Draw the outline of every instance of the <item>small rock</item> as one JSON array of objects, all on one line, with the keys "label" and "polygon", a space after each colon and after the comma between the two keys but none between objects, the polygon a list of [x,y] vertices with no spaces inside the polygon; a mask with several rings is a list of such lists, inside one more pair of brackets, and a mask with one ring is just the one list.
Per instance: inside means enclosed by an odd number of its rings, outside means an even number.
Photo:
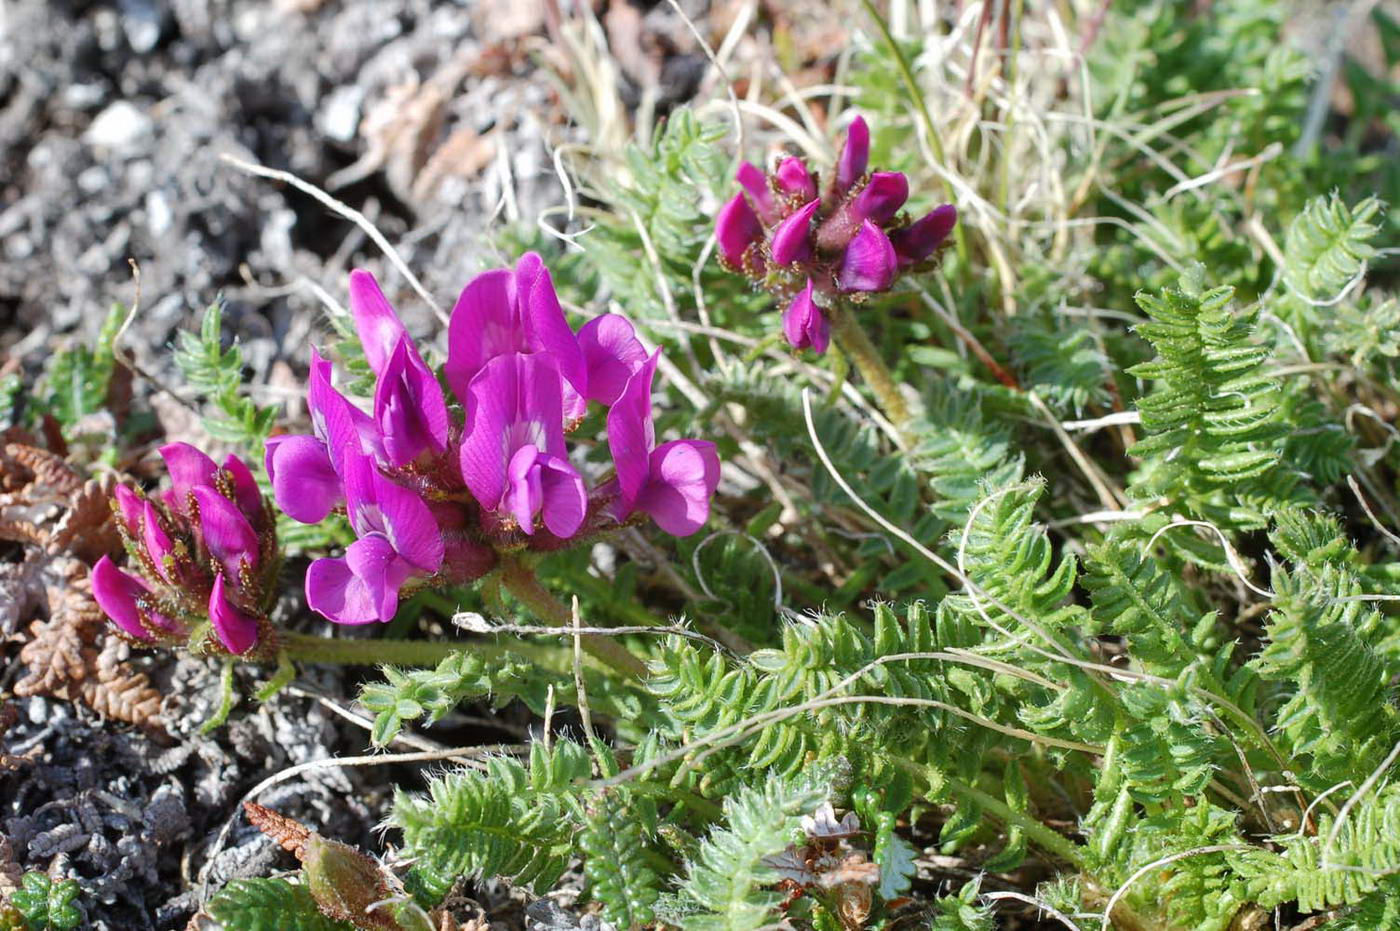
[{"label": "small rock", "polygon": [[145,199],[146,221],[149,232],[156,237],[163,235],[171,227],[173,220],[173,212],[168,199],[162,191],[156,190],[148,193]]},{"label": "small rock", "polygon": [[341,142],[349,142],[354,139],[360,122],[361,108],[365,93],[364,89],[357,85],[346,85],[337,88],[328,95],[316,118],[317,127],[329,138]]},{"label": "small rock", "polygon": [[121,14],[121,23],[129,44],[133,51],[142,54],[152,51],[158,44],[162,34],[165,18],[164,11],[151,0],[120,0],[119,7]]},{"label": "small rock", "polygon": [[120,152],[134,148],[139,141],[151,132],[153,125],[152,119],[140,109],[128,101],[117,101],[102,111],[89,126],[83,137],[85,141],[94,146]]}]

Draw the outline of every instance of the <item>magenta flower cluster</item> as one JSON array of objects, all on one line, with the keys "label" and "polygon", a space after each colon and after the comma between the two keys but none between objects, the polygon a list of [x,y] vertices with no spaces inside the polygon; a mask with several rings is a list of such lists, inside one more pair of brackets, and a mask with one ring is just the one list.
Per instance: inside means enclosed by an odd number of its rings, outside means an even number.
[{"label": "magenta flower cluster", "polygon": [[[372,275],[360,270],[350,276],[350,308],[376,385],[370,411],[360,410],[333,386],[331,365],[313,350],[308,397],[313,433],[274,437],[268,442],[266,464],[277,505],[293,519],[312,524],[343,507],[357,538],[341,557],[317,559],[307,571],[306,594],[310,607],[338,623],[358,624],[392,619],[400,596],[409,586],[467,582],[485,575],[513,553],[558,550],[648,517],[674,535],[689,535],[704,525],[720,473],[715,444],[690,438],[656,443],[650,395],[659,352],[648,354],[628,320],[616,314],[597,317],[575,331],[569,326],[541,257],[530,252],[514,268],[486,271],[467,284],[452,311],[442,378],[425,362]],[[566,436],[583,420],[590,403],[604,406],[613,473],[591,483],[571,458]]]},{"label": "magenta flower cluster", "polygon": [[786,157],[768,174],[750,163],[743,163],[736,176],[743,190],[724,205],[716,219],[716,234],[722,262],[788,303],[783,316],[784,334],[791,347],[825,353],[831,335],[827,310],[838,299],[889,290],[900,274],[929,260],[951,232],[957,221],[956,207],[948,203],[911,222],[900,212],[910,192],[907,178],[901,172],[868,172],[869,130],[863,118],[857,117],[850,127],[834,176],[822,192],[817,177],[800,158]]},{"label": "magenta flower cluster", "polygon": [[172,480],[171,486],[154,500],[124,484],[114,490],[114,507],[118,527],[129,555],[128,571],[119,568],[105,555],[91,573],[92,592],[99,606],[126,635],[141,643],[187,644],[201,651],[248,655],[266,637],[268,612],[275,597],[279,559],[273,517],[247,465],[232,455],[220,466],[198,449],[185,443],[171,443],[160,450]]}]

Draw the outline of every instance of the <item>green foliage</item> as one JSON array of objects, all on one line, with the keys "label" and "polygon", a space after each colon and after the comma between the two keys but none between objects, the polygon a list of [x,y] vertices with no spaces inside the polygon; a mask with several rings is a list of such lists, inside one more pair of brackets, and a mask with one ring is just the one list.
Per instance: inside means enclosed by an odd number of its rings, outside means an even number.
[{"label": "green foliage", "polygon": [[57,352],[50,358],[39,393],[39,408],[54,417],[67,431],[71,431],[83,418],[103,410],[108,402],[109,390],[117,363],[114,350],[116,338],[128,316],[127,310],[120,305],[114,305],[109,312],[92,347],[79,343]]},{"label": "green foliage", "polygon": [[337,921],[322,915],[306,886],[277,878],[256,878],[232,881],[215,895],[205,907],[205,911],[228,931],[354,931],[354,925],[347,921]]},{"label": "green foliage", "polygon": [[448,881],[456,877],[503,877],[539,890],[548,890],[568,865],[578,827],[585,814],[575,782],[591,775],[588,753],[575,742],[558,741],[551,752],[540,743],[532,744],[528,766],[506,756],[487,760],[485,771],[465,770],[446,773],[432,779],[426,796],[398,791],[389,822],[403,832],[406,850],[422,861],[414,870]]},{"label": "green foliage", "polygon": [[1285,243],[1283,274],[1285,283],[1295,296],[1307,302],[1335,303],[1376,252],[1369,242],[1379,231],[1378,218],[1383,206],[1375,197],[1367,198],[1351,208],[1336,194],[1312,199],[1288,227]]},{"label": "green foliage", "polygon": [[501,707],[517,696],[539,713],[543,711],[550,682],[527,663],[488,659],[467,649],[444,658],[434,669],[411,669],[383,668],[384,681],[368,683],[361,689],[360,702],[376,719],[370,738],[376,746],[385,746],[397,735],[405,723],[422,719],[431,726],[461,703],[472,698],[491,696],[495,707]]},{"label": "green foliage", "polygon": [[700,905],[704,911],[687,916],[682,924],[689,931],[755,931],[772,923],[774,907],[782,900],[777,892],[763,890],[775,882],[778,874],[764,860],[779,853],[795,839],[802,817],[817,807],[826,793],[812,778],[771,776],[759,786],[741,788],[724,801],[724,827],[715,829],[702,843],[682,885],[682,893]]},{"label": "green foliage", "polygon": [[47,874],[39,872],[29,872],[22,877],[20,887],[10,894],[9,901],[23,916],[29,931],[70,931],[79,927],[84,918],[78,899],[81,891],[76,881],[69,879],[54,881]]},{"label": "green foliage", "polygon": [[185,331],[180,332],[174,358],[186,381],[201,394],[207,412],[201,422],[212,437],[237,444],[245,451],[260,457],[263,442],[271,432],[279,411],[275,406],[259,406],[243,394],[244,362],[242,351],[236,342],[224,350],[222,327],[223,304],[217,299],[205,312],[198,335]]},{"label": "green foliage", "polygon": [[617,928],[630,928],[652,924],[655,918],[655,906],[660,897],[660,881],[649,854],[645,834],[654,828],[657,821],[654,801],[628,799],[626,792],[604,793],[588,813],[578,843],[579,849],[586,858],[584,868],[592,896],[601,904],[603,917]]},{"label": "green foliage", "polygon": [[956,892],[938,898],[934,903],[935,913],[929,931],[992,931],[996,926],[991,909],[980,901],[980,879],[967,882]]}]

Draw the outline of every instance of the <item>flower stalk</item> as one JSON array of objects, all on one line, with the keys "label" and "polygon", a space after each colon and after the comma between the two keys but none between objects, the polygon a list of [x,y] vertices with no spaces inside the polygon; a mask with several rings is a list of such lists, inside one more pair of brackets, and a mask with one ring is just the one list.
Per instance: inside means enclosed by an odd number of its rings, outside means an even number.
[{"label": "flower stalk", "polygon": [[910,412],[893,376],[866,332],[847,307],[839,304],[829,311],[833,334],[841,350],[855,365],[875,395],[882,410],[902,435],[906,431],[910,418]]}]

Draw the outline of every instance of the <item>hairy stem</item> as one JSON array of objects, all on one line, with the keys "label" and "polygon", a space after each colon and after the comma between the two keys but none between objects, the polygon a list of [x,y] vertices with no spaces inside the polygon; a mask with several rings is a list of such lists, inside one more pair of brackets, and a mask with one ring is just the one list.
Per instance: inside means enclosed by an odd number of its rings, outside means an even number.
[{"label": "hairy stem", "polygon": [[1006,825],[1020,827],[1029,839],[1048,852],[1082,869],[1083,858],[1078,846],[1025,813],[1015,811],[1003,801],[970,785],[948,778],[943,784],[953,794],[973,802]]},{"label": "hairy stem", "polygon": [[[572,611],[560,601],[540,583],[532,567],[518,560],[509,560],[503,566],[500,578],[503,586],[543,622],[561,627],[570,627],[573,622]],[[583,634],[579,638],[582,649],[592,657],[618,672],[638,681],[646,677],[646,665],[615,639],[607,636]]]},{"label": "hairy stem", "polygon": [[562,668],[561,659],[552,655],[561,652],[556,648],[543,648],[532,644],[514,643],[508,647],[479,641],[451,641],[335,638],[283,631],[278,638],[278,644],[288,659],[305,662],[345,665],[386,665],[412,667],[432,667],[453,654],[467,651],[486,656],[504,658],[511,655],[522,655],[553,668]]},{"label": "hairy stem", "polygon": [[875,395],[883,411],[901,434],[906,430],[910,417],[907,405],[897,386],[893,376],[864,330],[847,307],[839,304],[829,310],[832,328],[840,349],[853,362]]}]

